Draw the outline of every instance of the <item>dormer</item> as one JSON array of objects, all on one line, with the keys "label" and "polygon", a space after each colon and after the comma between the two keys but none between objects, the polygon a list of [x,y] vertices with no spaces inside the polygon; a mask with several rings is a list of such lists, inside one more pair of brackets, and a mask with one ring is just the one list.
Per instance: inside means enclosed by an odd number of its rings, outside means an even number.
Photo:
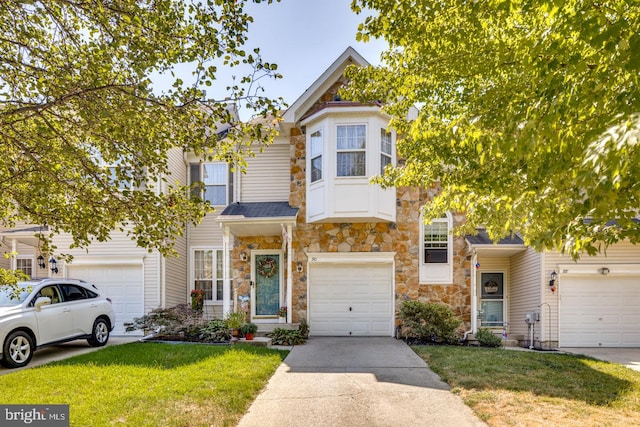
[{"label": "dormer", "polygon": [[381,173],[385,166],[396,161],[395,132],[387,130],[389,117],[381,113],[381,105],[377,103],[365,104],[341,100],[337,95],[338,89],[345,83],[343,75],[346,67],[353,64],[364,66],[369,65],[356,51],[349,47],[284,114],[284,128],[298,127],[305,132],[306,160],[306,221],[310,223],[325,222],[394,222],[396,214],[396,188],[384,189],[370,183],[370,178]]}]

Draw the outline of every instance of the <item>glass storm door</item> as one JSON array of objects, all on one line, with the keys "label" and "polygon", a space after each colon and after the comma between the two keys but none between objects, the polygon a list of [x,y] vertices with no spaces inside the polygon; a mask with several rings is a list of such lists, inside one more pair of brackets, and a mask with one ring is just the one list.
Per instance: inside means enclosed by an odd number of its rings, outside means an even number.
[{"label": "glass storm door", "polygon": [[481,327],[503,327],[504,321],[504,297],[505,293],[504,280],[504,274],[500,272],[492,272],[488,273],[481,273],[481,306],[482,318]]},{"label": "glass storm door", "polygon": [[255,278],[253,292],[252,316],[257,317],[277,317],[280,306],[281,285],[280,282],[280,254],[259,254],[255,256],[254,268]]}]

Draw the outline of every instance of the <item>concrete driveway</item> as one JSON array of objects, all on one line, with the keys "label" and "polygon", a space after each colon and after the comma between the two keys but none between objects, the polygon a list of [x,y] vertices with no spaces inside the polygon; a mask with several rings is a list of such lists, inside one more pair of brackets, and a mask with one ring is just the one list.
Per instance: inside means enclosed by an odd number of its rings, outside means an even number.
[{"label": "concrete driveway", "polygon": [[568,353],[588,356],[600,360],[621,364],[637,371],[640,371],[640,348],[561,348],[560,351]]},{"label": "concrete driveway", "polygon": [[[0,366],[0,375],[2,375],[46,364],[47,363],[72,357],[76,355],[82,354],[98,350],[104,347],[93,347],[88,344],[86,340],[79,340],[44,348],[35,352],[31,361],[26,367],[14,369],[8,369]],[[141,337],[110,337],[106,346],[118,345],[136,341]]]},{"label": "concrete driveway", "polygon": [[301,426],[311,427],[342,426],[357,427],[410,425],[431,426],[485,426],[460,399],[450,392],[448,388],[404,342],[390,338],[310,338],[307,344],[294,347],[269,382],[266,388],[257,398],[240,422],[238,427]]}]

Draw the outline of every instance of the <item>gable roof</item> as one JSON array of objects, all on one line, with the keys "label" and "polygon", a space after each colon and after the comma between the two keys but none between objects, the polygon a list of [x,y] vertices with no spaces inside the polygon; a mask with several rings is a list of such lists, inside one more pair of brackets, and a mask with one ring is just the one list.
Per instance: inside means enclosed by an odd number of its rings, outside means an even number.
[{"label": "gable roof", "polygon": [[370,65],[356,50],[349,46],[331,65],[327,70],[322,73],[318,79],[287,109],[283,115],[283,122],[289,124],[293,124],[297,123],[319,98],[335,83],[342,77],[347,66],[352,65],[366,66]]}]

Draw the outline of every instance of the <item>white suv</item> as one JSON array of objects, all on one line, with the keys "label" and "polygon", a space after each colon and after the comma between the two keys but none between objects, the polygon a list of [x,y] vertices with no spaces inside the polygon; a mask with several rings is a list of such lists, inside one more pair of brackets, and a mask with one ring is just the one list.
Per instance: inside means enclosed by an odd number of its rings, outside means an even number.
[{"label": "white suv", "polygon": [[0,362],[4,367],[15,368],[25,366],[29,363],[35,350],[46,346],[79,339],[87,339],[91,346],[102,346],[106,344],[115,324],[115,314],[110,300],[101,294],[95,286],[84,281],[69,279],[36,279],[18,283],[22,290],[17,300],[8,289],[0,290]]}]

